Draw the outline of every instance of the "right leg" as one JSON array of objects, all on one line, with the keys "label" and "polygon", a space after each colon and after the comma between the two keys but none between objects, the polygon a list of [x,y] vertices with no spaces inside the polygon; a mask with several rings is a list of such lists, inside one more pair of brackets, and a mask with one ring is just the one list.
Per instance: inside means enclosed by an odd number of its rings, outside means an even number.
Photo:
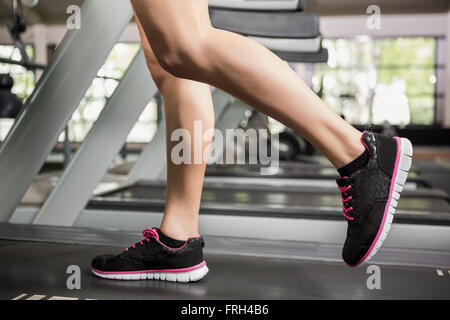
[{"label": "right leg", "polygon": [[264,47],[253,41],[233,33],[213,28],[209,20],[208,0],[132,0],[133,5],[142,23],[146,34],[149,38],[158,60],[167,71],[180,77],[208,83],[229,93],[297,131],[316,146],[344,174],[337,180],[342,196],[344,214],[349,221],[347,237],[343,250],[343,258],[348,264],[355,266],[370,259],[381,246],[386,237],[411,163],[412,149],[411,143],[406,139],[389,139],[371,132],[360,133],[336,114],[306,86],[289,66]]},{"label": "right leg", "polygon": [[288,65],[260,44],[239,35],[212,27],[209,17],[207,0],[131,0],[137,15],[151,44],[157,59],[164,69],[177,76],[207,83],[223,90],[276,119],[295,130],[312,143],[338,168],[347,164],[363,153],[364,149],[360,141],[361,133],[346,122],[328,107],[297,75]]}]

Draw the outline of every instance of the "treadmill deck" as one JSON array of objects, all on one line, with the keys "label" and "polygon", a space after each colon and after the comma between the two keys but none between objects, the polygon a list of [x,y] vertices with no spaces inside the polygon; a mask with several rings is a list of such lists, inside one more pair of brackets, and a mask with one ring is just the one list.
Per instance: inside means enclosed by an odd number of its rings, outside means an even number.
[{"label": "treadmill deck", "polygon": [[[348,267],[340,260],[339,246],[289,241],[276,241],[220,237],[206,237],[205,256],[210,272],[201,282],[187,284],[163,282],[154,280],[136,281],[116,281],[97,278],[90,271],[90,261],[97,255],[119,253],[127,246],[141,239],[138,233],[96,229],[6,224],[0,224],[0,255],[2,259],[0,266],[0,299],[48,299],[54,297],[86,299],[368,299],[450,299],[450,251],[441,251],[382,248],[373,261],[354,269]],[[66,284],[68,277],[67,268],[72,265],[79,266],[81,271],[81,290],[69,290]],[[369,275],[366,268],[371,265],[379,266],[381,273],[381,289],[368,289],[367,282]]]},{"label": "treadmill deck", "polygon": [[[367,280],[370,275],[366,273],[367,265],[352,270],[341,263],[305,261],[301,260],[207,254],[206,258],[210,272],[203,280],[197,283],[185,284],[164,282],[152,280],[144,281],[118,281],[101,279],[94,276],[89,269],[91,259],[99,254],[120,252],[124,248],[82,245],[13,241],[1,240],[0,245],[0,255],[7,258],[7,263],[0,264],[0,299],[28,298],[34,295],[40,295],[42,299],[61,297],[84,299],[347,299],[450,299],[450,288],[449,275],[439,276],[434,268],[394,266],[381,266],[381,290],[367,288]],[[78,265],[81,269],[81,290],[69,290],[65,284],[69,275],[66,271],[69,265]]]}]

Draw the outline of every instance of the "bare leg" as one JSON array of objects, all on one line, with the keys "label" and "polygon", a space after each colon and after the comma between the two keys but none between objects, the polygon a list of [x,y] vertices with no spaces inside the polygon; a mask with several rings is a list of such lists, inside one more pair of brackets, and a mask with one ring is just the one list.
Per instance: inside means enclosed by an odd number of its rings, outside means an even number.
[{"label": "bare leg", "polygon": [[210,23],[207,0],[131,0],[160,65],[167,71],[176,76],[210,84],[227,92],[290,127],[307,139],[316,147],[338,168],[349,163],[363,152],[364,148],[360,141],[361,133],[355,129],[336,114],[319,98],[306,85],[287,64],[261,45],[249,39],[233,33],[213,28]]},{"label": "bare leg", "polygon": [[[170,154],[173,146],[178,142],[171,142],[170,136],[173,131],[180,128],[188,130],[191,134],[192,139],[194,139],[194,121],[202,121],[203,131],[214,127],[214,110],[209,85],[175,77],[163,70],[155,58],[149,43],[137,18],[138,28],[141,34],[142,46],[153,78],[164,99],[164,106],[166,126],[167,178],[167,191],[164,217],[160,228],[168,236],[175,239],[184,240],[198,235],[198,216],[206,163],[196,164],[185,164],[175,165],[171,160]],[[202,150],[209,147],[211,141],[205,141],[202,146]],[[192,148],[195,144],[191,141]]]}]

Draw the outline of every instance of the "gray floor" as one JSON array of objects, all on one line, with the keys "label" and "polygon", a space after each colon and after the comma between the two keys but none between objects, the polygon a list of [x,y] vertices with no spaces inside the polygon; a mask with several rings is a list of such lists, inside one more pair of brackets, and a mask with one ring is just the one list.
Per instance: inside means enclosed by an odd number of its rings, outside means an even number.
[{"label": "gray floor", "polygon": [[[443,276],[439,276],[435,268],[381,265],[381,290],[368,290],[366,283],[369,276],[366,272],[367,266],[351,270],[342,263],[309,261],[297,259],[268,258],[208,253],[206,259],[211,272],[202,281],[192,284],[179,284],[156,281],[112,281],[97,278],[90,273],[89,267],[91,259],[98,254],[119,252],[124,248],[54,243],[1,240],[0,245],[0,299],[12,299],[26,293],[23,299],[35,295],[44,295],[44,299],[54,296],[73,297],[84,299],[450,299],[450,275],[446,269]],[[69,290],[66,285],[67,277],[66,270],[69,265],[78,265],[81,269],[81,290]]]}]

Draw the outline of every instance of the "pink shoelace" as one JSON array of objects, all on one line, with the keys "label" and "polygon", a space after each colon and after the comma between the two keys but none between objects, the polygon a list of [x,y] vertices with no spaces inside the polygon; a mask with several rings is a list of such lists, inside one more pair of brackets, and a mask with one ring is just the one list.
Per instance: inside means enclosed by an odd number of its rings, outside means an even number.
[{"label": "pink shoelace", "polygon": [[347,186],[343,187],[339,187],[338,185],[338,188],[341,194],[341,199],[343,203],[343,205],[344,217],[349,220],[352,221],[355,219],[347,214],[354,209],[352,208],[354,207],[350,207],[348,208],[346,207],[346,203],[351,200],[352,200],[352,196],[347,196],[346,193],[348,190],[352,188],[351,184]]},{"label": "pink shoelace", "polygon": [[159,236],[156,230],[157,229],[153,229],[147,228],[142,233],[144,239],[133,245],[125,249],[127,251],[131,248],[136,248],[136,245],[141,244],[139,245],[143,245],[145,243],[142,241],[146,241],[149,242],[152,237],[157,239],[158,240],[159,240]]}]

